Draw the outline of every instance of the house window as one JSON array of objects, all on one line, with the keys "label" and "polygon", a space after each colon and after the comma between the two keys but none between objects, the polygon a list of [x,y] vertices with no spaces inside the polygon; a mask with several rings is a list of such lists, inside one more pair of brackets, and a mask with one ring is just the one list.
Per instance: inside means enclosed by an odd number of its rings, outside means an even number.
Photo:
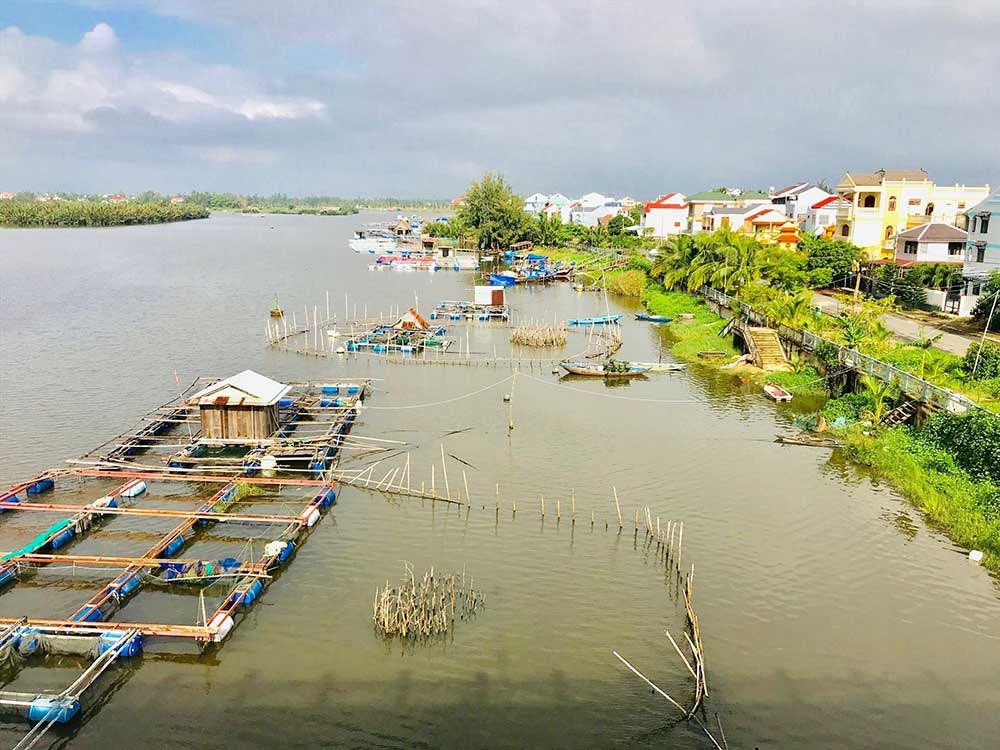
[{"label": "house window", "polygon": [[985,215],[980,218],[980,233],[986,234],[988,230],[990,219],[990,215]]},{"label": "house window", "polygon": [[894,229],[891,225],[886,227],[885,234],[885,239],[887,240],[891,239],[894,233]]},{"label": "house window", "polygon": [[958,210],[964,210],[966,206],[966,202],[958,202],[957,207]]},{"label": "house window", "polygon": [[896,196],[891,196],[888,201],[888,209],[891,213],[896,210],[897,199]]},{"label": "house window", "polygon": [[972,296],[979,296],[981,292],[981,285],[979,284],[974,284],[972,287]]},{"label": "house window", "polygon": [[970,232],[975,232],[977,227],[978,217],[974,216],[972,219],[971,225]]},{"label": "house window", "polygon": [[985,262],[985,247],[981,246],[977,247],[976,258],[976,262],[981,263]]},{"label": "house window", "polygon": [[948,248],[949,256],[956,256],[961,255],[964,248],[964,243],[960,242],[953,242],[948,244]]},{"label": "house window", "polygon": [[921,199],[917,198],[912,198],[908,200],[908,206],[912,207],[921,205]]},{"label": "house window", "polygon": [[869,195],[864,198],[863,207],[866,208],[874,208],[875,206],[876,200],[874,195]]},{"label": "house window", "polygon": [[917,254],[917,241],[906,241],[904,245],[904,254]]},{"label": "house window", "polygon": [[934,207],[935,209],[934,203],[928,203],[925,210],[925,215],[928,216],[932,216],[934,212]]},{"label": "house window", "polygon": [[845,237],[849,236],[850,230],[850,228],[848,224],[844,224],[841,229],[841,234]]},{"label": "house window", "polygon": [[681,222],[677,221],[675,221],[674,224],[675,227],[679,227],[681,226]]}]

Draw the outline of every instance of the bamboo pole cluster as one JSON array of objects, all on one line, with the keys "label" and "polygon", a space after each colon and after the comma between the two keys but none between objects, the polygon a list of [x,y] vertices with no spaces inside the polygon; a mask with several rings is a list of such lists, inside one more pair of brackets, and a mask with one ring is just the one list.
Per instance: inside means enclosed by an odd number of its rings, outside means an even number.
[{"label": "bamboo pole cluster", "polygon": [[587,358],[610,357],[622,347],[622,337],[621,326],[616,323],[603,327],[596,331],[592,328],[588,343]]},{"label": "bamboo pole cluster", "polygon": [[376,629],[385,636],[397,636],[404,638],[422,639],[446,633],[453,627],[457,617],[464,620],[473,617],[485,603],[483,595],[472,587],[471,576],[467,583],[464,571],[461,575],[452,574],[436,577],[432,568],[417,582],[412,566],[406,564],[407,574],[398,586],[393,586],[387,581],[385,587],[376,589],[373,605],[373,619]]},{"label": "bamboo pole cluster", "polygon": [[548,325],[522,324],[512,329],[511,342],[517,345],[535,347],[549,347],[564,346],[567,341],[567,333],[565,327],[557,325]]}]

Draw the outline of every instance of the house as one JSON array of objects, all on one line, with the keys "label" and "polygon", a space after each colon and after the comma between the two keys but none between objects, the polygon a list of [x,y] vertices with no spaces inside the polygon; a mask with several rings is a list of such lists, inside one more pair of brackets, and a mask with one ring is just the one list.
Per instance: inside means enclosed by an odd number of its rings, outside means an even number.
[{"label": "house", "polygon": [[[727,229],[734,232],[743,229],[750,217],[767,209],[762,209],[760,203],[747,206],[708,206],[701,218],[701,227],[704,231],[713,232],[722,229]],[[785,217],[781,214],[781,220],[784,221]]]},{"label": "house", "polygon": [[389,231],[390,231],[397,236],[408,236],[412,234],[412,227],[409,221],[404,218],[399,218],[394,224],[389,225]]},{"label": "house", "polygon": [[735,208],[751,206],[757,206],[770,203],[770,196],[758,191],[721,189],[705,191],[689,196],[687,200],[689,204],[688,231],[694,233],[704,230],[713,231],[704,226],[703,219],[705,212],[712,208]]},{"label": "house", "polygon": [[795,222],[789,219],[779,227],[777,235],[773,239],[773,243],[786,250],[797,250],[801,239],[800,226]]},{"label": "house", "polygon": [[812,205],[823,200],[833,197],[830,193],[815,185],[805,182],[801,182],[776,190],[770,190],[771,202],[778,210],[782,210],[789,219],[801,225],[805,222],[808,210]]},{"label": "house", "polygon": [[579,205],[570,207],[570,223],[577,224],[587,227],[595,227],[601,224],[602,219],[606,222],[615,216],[620,212],[620,208],[602,205]]},{"label": "house", "polygon": [[16,197],[16,193],[12,192],[0,192],[0,200],[12,200]]},{"label": "house", "polygon": [[938,186],[931,179],[927,172],[921,169],[906,169],[888,170],[882,169],[872,173],[847,173],[836,187],[837,192],[846,202],[836,216],[837,227],[836,238],[852,242],[867,251],[872,258],[893,258],[896,249],[895,234],[920,225],[933,222],[964,225],[966,209],[989,196],[989,186],[971,187],[962,185]]},{"label": "house", "polygon": [[687,228],[689,205],[684,194],[673,192],[662,196],[655,201],[647,202],[644,207],[639,230],[640,235],[664,238],[685,232]]},{"label": "house", "polygon": [[128,201],[128,196],[121,194],[116,194],[109,197],[110,202],[116,204]]},{"label": "house", "polygon": [[177,196],[173,196],[170,200],[170,203],[174,204],[178,204],[184,202],[184,197],[179,195],[175,195]]},{"label": "house", "polygon": [[603,206],[610,200],[602,194],[591,192],[579,198],[577,202],[582,206]]},{"label": "house", "polygon": [[996,192],[985,200],[966,211],[968,231],[963,267],[965,285],[958,315],[969,315],[982,294],[984,284],[990,273],[1000,271],[1000,192]]},{"label": "house", "polygon": [[756,205],[754,212],[747,216],[743,226],[736,228],[738,232],[752,235],[764,244],[774,244],[781,233],[782,227],[789,222],[789,218],[781,211],[774,208],[762,208]]},{"label": "house", "polygon": [[549,203],[549,197],[540,193],[535,193],[525,199],[524,211],[531,214],[536,215]]},{"label": "house", "polygon": [[550,203],[543,208],[540,213],[550,219],[557,218],[563,223],[568,223],[570,218],[570,209],[568,201],[565,206],[561,206],[551,203]]},{"label": "house", "polygon": [[250,370],[246,370],[217,382],[196,393],[187,400],[188,405],[198,405],[202,437],[235,441],[244,440],[248,441],[268,439],[278,428],[280,400],[291,390],[291,386],[280,383]]},{"label": "house", "polygon": [[902,231],[896,235],[893,260],[899,263],[942,263],[961,264],[965,255],[967,238],[966,232],[950,224],[939,222],[931,222]]},{"label": "house", "polygon": [[620,199],[621,206],[628,211],[637,206],[641,204],[639,203],[640,202],[629,196],[626,196]]},{"label": "house", "polygon": [[844,197],[837,195],[831,195],[812,204],[806,209],[804,220],[801,224],[803,232],[816,236],[833,235],[836,229],[836,220],[838,211],[847,207],[849,203]]}]

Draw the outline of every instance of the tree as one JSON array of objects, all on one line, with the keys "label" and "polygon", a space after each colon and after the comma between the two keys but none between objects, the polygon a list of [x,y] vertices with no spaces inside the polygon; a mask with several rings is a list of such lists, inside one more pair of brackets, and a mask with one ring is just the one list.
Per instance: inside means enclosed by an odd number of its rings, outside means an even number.
[{"label": "tree", "polygon": [[863,251],[854,244],[838,240],[831,240],[821,237],[807,235],[802,238],[799,249],[806,254],[805,271],[815,271],[821,269],[829,269],[832,275],[832,280],[842,279],[852,273],[854,266],[863,256]]},{"label": "tree", "polygon": [[487,173],[480,182],[473,182],[463,197],[463,204],[457,212],[457,218],[474,232],[479,249],[494,249],[505,248],[521,239],[530,232],[531,218],[523,211],[524,201],[520,196],[516,195],[501,174]]},{"label": "tree", "polygon": [[879,424],[888,413],[896,396],[896,391],[895,387],[869,374],[862,374],[860,380],[870,401],[870,407],[862,412],[862,416],[875,424]]},{"label": "tree", "polygon": [[[997,301],[997,296],[1000,292],[1000,271],[993,271],[989,276],[983,288],[983,295],[978,301],[972,312],[972,317],[984,327],[988,325],[991,330],[1000,331],[1000,301]],[[991,311],[993,317],[990,319]]]},{"label": "tree", "polygon": [[919,377],[923,380],[925,372],[925,365],[928,350],[943,337],[943,333],[938,333],[937,335],[929,336],[925,334],[923,327],[918,328],[918,338],[911,345],[921,349],[921,360],[919,372]]}]

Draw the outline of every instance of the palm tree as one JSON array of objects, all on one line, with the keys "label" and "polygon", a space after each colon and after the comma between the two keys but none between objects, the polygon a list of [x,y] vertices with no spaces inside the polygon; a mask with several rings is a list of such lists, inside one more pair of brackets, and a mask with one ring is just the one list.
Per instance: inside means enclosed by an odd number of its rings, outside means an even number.
[{"label": "palm tree", "polygon": [[671,287],[675,286],[686,280],[688,272],[698,252],[698,248],[692,235],[680,235],[666,241],[659,247],[660,256],[649,272],[654,279],[661,280],[664,286]]},{"label": "palm tree", "polygon": [[859,379],[862,384],[870,401],[870,407],[862,412],[862,416],[876,424],[880,424],[890,410],[892,403],[896,398],[895,387],[878,378],[864,373]]},{"label": "palm tree", "polygon": [[812,290],[804,290],[794,295],[786,295],[774,305],[773,316],[786,325],[795,328],[803,328],[812,317]]},{"label": "palm tree", "polygon": [[910,344],[922,350],[919,376],[922,380],[924,377],[925,366],[928,350],[934,346],[934,344],[942,338],[943,332],[933,336],[927,336],[924,331],[922,325],[918,330],[918,338]]}]

